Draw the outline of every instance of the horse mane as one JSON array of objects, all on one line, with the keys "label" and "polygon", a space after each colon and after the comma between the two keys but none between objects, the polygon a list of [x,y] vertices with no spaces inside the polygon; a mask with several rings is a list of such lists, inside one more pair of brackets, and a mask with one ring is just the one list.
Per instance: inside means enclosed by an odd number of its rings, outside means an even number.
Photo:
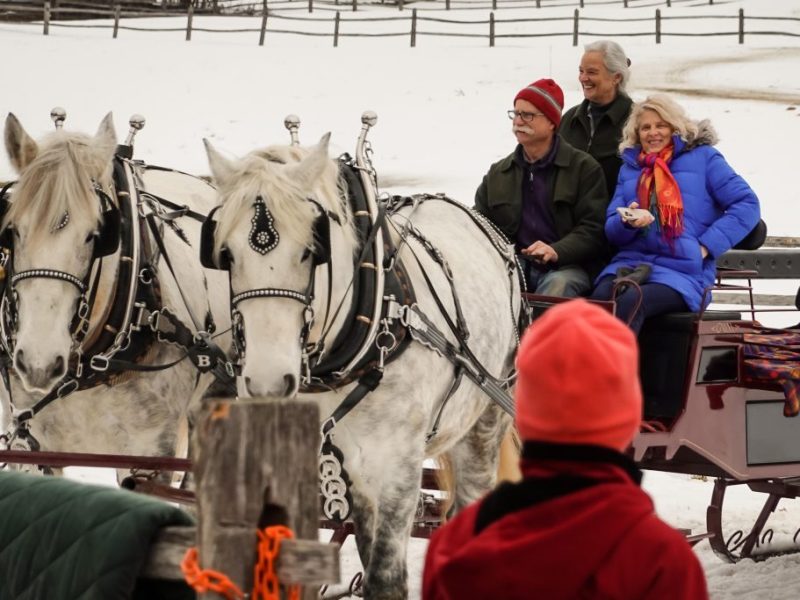
[{"label": "horse mane", "polygon": [[237,162],[235,172],[229,179],[230,184],[221,186],[220,193],[223,200],[215,236],[214,254],[218,255],[236,223],[242,218],[249,217],[255,200],[260,195],[284,234],[309,248],[313,247],[312,225],[318,214],[312,203],[306,200],[310,197],[339,218],[347,243],[356,251],[357,239],[348,203],[345,199],[347,194],[346,182],[339,176],[338,161],[328,159],[322,174],[314,184],[311,194],[286,174],[286,164],[295,164],[307,156],[312,150],[295,146],[271,146],[266,148],[253,151]]},{"label": "horse mane", "polygon": [[70,222],[88,228],[96,226],[101,217],[101,208],[92,185],[92,173],[102,174],[97,183],[107,188],[110,183],[111,164],[102,148],[98,148],[94,138],[80,133],[57,131],[47,136],[40,145],[40,151],[31,163],[22,171],[19,181],[14,187],[11,204],[3,221],[2,228],[25,219],[32,224],[31,239],[38,240],[55,230],[62,221],[65,213],[69,214]]}]

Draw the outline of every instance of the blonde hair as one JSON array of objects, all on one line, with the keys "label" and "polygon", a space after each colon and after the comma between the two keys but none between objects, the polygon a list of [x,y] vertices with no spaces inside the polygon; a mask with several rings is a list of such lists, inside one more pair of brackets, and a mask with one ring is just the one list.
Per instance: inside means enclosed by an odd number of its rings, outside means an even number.
[{"label": "blonde hair", "polygon": [[623,128],[622,139],[619,147],[620,153],[626,149],[640,144],[638,131],[639,127],[639,122],[645,110],[650,110],[655,112],[670,125],[674,133],[678,134],[684,141],[690,141],[696,138],[699,130],[697,122],[689,118],[684,109],[680,105],[665,94],[655,94],[648,97],[643,101],[635,103],[630,115]]}]

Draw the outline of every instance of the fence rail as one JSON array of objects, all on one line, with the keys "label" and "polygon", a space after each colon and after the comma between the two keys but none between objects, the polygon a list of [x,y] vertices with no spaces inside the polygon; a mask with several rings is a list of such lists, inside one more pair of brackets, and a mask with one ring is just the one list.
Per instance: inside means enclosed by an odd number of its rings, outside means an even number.
[{"label": "fence rail", "polygon": [[[800,37],[800,18],[781,16],[760,16],[746,17],[743,8],[733,15],[663,15],[660,7],[655,10],[653,18],[635,17],[627,19],[616,19],[582,16],[579,9],[575,8],[572,16],[508,18],[496,18],[494,11],[490,12],[487,19],[459,19],[425,16],[418,7],[397,16],[348,17],[337,9],[331,17],[287,15],[281,7],[290,2],[263,0],[260,9],[248,17],[226,13],[220,16],[260,19],[259,26],[222,28],[196,25],[193,18],[209,11],[196,13],[193,3],[182,13],[172,9],[156,10],[129,10],[118,0],[109,8],[94,5],[59,6],[48,1],[42,3],[0,3],[0,21],[9,20],[7,15],[26,15],[31,25],[42,26],[43,35],[49,35],[50,27],[111,29],[113,38],[117,38],[120,30],[164,32],[185,31],[187,41],[191,40],[192,32],[237,34],[259,33],[259,45],[263,45],[268,34],[284,34],[333,38],[334,47],[338,46],[340,38],[373,37],[409,37],[410,47],[415,47],[418,36],[486,39],[490,47],[495,46],[498,39],[530,39],[548,37],[571,37],[573,46],[577,46],[581,37],[653,37],[657,45],[666,37],[737,36],[739,45],[749,36],[771,36]],[[718,21],[726,24],[725,30],[699,31],[665,31],[665,23],[688,20],[707,21],[714,27]],[[164,16],[185,17],[185,27],[170,27],[123,24],[122,19],[150,18]],[[645,31],[605,31],[583,28],[587,24],[652,23]],[[353,31],[349,24],[390,22],[407,24],[396,31]],[[564,23],[564,30],[554,27],[542,32],[503,31],[504,26],[537,23]],[[780,30],[746,29],[746,24],[751,21],[761,23],[768,21],[798,24],[797,31]],[[287,21],[317,23],[317,30],[271,27],[272,22]],[[58,20],[88,16],[109,19],[114,23],[71,23]],[[445,24],[454,28],[450,31],[419,29],[425,23]],[[315,0],[299,1],[290,4],[299,5],[313,14]],[[332,2],[317,0],[317,10],[331,10]],[[355,12],[358,7],[358,0],[347,1]],[[319,30],[321,22],[331,26],[325,31]],[[399,9],[403,10],[403,0],[397,0]],[[736,22],[736,27],[726,28],[730,22]],[[516,0],[501,0],[508,3]]]}]

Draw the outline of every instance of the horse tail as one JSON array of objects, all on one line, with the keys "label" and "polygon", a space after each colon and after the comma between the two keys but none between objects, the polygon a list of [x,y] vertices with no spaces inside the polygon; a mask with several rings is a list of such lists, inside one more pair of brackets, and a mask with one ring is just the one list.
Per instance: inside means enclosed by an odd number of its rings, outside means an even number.
[{"label": "horse tail", "polygon": [[507,429],[500,446],[497,473],[497,479],[498,483],[503,481],[516,482],[522,480],[522,475],[519,464],[521,447],[521,439],[516,428],[512,423]]},{"label": "horse tail", "polygon": [[455,503],[455,472],[453,464],[449,454],[444,453],[436,457],[436,462],[438,466],[435,470],[435,476],[438,489],[443,493],[441,511],[442,525],[446,522]]}]

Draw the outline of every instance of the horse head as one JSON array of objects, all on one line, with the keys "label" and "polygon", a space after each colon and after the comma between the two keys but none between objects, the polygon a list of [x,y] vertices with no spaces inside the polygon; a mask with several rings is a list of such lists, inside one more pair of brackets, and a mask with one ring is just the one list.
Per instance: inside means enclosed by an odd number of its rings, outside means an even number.
[{"label": "horse head", "polygon": [[67,374],[70,356],[77,346],[74,331],[79,314],[87,310],[86,293],[95,257],[114,252],[113,233],[103,229],[104,219],[115,206],[105,191],[110,189],[112,161],[117,144],[111,112],[102,121],[95,137],[58,130],[37,143],[26,132],[13,114],[8,115],[5,125],[5,143],[11,162],[19,174],[7,213],[3,216],[2,227],[11,236],[10,283],[4,303],[5,334],[12,339],[5,341],[12,351],[13,365],[25,388],[30,392],[46,393]]},{"label": "horse head", "polygon": [[[329,133],[312,149],[276,146],[253,152],[238,160],[228,160],[205,141],[211,172],[218,187],[221,204],[214,221],[207,221],[203,241],[208,259],[221,268],[229,269],[235,335],[240,354],[246,354],[242,370],[242,381],[249,395],[291,396],[298,392],[307,344],[318,332],[321,323],[313,316],[320,313],[321,300],[314,290],[328,281],[326,269],[316,269],[328,260],[331,249],[330,236],[339,237],[343,233],[354,242],[354,235],[340,198],[337,164],[328,157]],[[331,225],[331,219],[344,226]]]}]

